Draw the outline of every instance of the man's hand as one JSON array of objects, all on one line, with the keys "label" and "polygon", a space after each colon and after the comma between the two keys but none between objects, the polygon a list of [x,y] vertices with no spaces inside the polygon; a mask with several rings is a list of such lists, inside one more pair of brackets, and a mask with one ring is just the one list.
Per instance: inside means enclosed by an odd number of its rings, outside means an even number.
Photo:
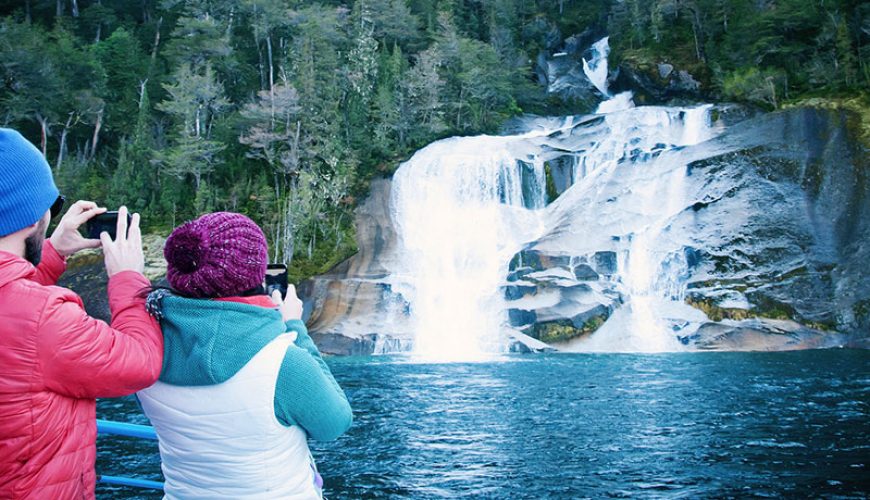
[{"label": "man's hand", "polygon": [[144,273],[144,257],[141,240],[141,234],[139,226],[140,217],[138,213],[133,214],[128,234],[127,227],[127,218],[128,212],[127,208],[122,206],[119,210],[116,238],[113,242],[107,232],[101,232],[100,239],[102,245],[108,277],[123,271],[129,270]]},{"label": "man's hand", "polygon": [[101,241],[94,239],[86,239],[78,231],[79,227],[95,216],[106,212],[106,208],[97,206],[94,202],[86,201],[76,201],[70,208],[60,221],[50,238],[51,244],[60,255],[67,257],[81,250],[89,248],[97,248],[101,246]]},{"label": "man's hand", "polygon": [[280,291],[276,290],[272,293],[271,298],[273,302],[278,306],[283,318],[285,322],[290,320],[302,318],[303,304],[296,294],[295,286],[289,283],[287,291],[286,297],[282,302]]}]

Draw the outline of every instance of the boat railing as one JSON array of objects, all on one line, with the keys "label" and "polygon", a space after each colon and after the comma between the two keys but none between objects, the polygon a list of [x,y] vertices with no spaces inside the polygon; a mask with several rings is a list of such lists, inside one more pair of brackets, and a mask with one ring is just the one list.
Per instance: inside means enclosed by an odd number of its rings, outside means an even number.
[{"label": "boat railing", "polygon": [[[97,419],[97,431],[99,435],[112,435],[153,440],[157,439],[155,430],[151,426],[118,422]],[[112,476],[97,474],[97,482],[105,484],[152,489],[158,489],[162,490],[164,486],[162,482],[122,476]]]}]

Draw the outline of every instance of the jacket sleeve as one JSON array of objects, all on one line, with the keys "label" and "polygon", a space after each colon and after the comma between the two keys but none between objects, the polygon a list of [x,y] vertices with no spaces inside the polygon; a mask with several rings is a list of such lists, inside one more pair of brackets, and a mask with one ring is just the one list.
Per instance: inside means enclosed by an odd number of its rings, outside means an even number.
[{"label": "jacket sleeve", "polygon": [[48,286],[55,285],[61,276],[65,272],[66,266],[65,259],[58,253],[49,240],[45,240],[43,248],[40,262],[31,278],[34,281],[42,285]]},{"label": "jacket sleeve", "polygon": [[160,374],[163,355],[163,336],[158,324],[147,313],[139,292],[151,284],[145,277],[135,271],[124,271],[111,277],[108,286],[109,304],[113,319],[111,326],[87,315],[78,296],[71,292],[53,295],[47,303],[40,322],[37,347],[46,389],[77,398],[114,397],[130,394],[153,384]]},{"label": "jacket sleeve", "polygon": [[275,398],[275,409],[278,420],[286,426],[299,425],[314,439],[324,441],[335,439],[346,431],[352,423],[352,409],[343,391],[336,381],[307,332],[304,323],[298,320],[287,321],[288,330],[297,331],[297,341],[287,349],[278,377]]}]

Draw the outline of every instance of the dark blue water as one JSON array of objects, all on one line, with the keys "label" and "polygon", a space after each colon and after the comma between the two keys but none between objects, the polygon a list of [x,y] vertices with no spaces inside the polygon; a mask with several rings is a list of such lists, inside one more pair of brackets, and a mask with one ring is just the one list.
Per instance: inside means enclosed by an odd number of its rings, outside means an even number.
[{"label": "dark blue water", "polygon": [[[346,389],[355,410],[355,424],[349,433],[335,442],[313,445],[329,498],[529,498],[642,497],[646,498],[795,497],[867,498],[870,485],[870,351],[832,350],[785,353],[697,353],[650,355],[559,355],[510,357],[500,362],[472,364],[411,364],[400,358],[331,359],[335,376]],[[156,445],[123,438],[99,438],[98,472],[161,479]],[[133,401],[126,399],[100,401],[100,417],[144,423]],[[140,491],[98,486],[98,497],[151,498]]]}]

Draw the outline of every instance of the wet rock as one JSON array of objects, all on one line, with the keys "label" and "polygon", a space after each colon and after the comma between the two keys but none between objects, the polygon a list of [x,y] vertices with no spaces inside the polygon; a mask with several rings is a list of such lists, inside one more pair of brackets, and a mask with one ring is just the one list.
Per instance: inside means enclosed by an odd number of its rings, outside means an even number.
[{"label": "wet rock", "polygon": [[574,274],[576,279],[582,281],[595,281],[601,278],[599,275],[593,268],[586,264],[578,264],[574,269]]},{"label": "wet rock", "polygon": [[548,192],[549,198],[549,202],[553,201],[573,184],[573,171],[576,158],[572,155],[564,155],[548,161],[546,165],[548,176],[548,191],[552,189],[552,193]]},{"label": "wet rock", "polygon": [[594,253],[592,260],[593,265],[596,272],[603,275],[614,275],[617,271],[617,256],[615,252],[611,251],[600,251]]},{"label": "wet rock", "polygon": [[523,353],[523,354],[539,352],[552,352],[557,350],[556,348],[529,336],[515,329],[510,329],[507,331],[508,343],[508,352],[515,353]]},{"label": "wet rock", "polygon": [[322,353],[328,355],[355,356],[365,356],[373,353],[376,345],[377,334],[372,334],[348,336],[340,334],[326,334],[315,332],[311,334],[312,339]]},{"label": "wet rock", "polygon": [[780,351],[840,347],[848,343],[848,337],[842,334],[827,332],[809,328],[793,321],[783,320],[755,319],[732,323],[707,323],[701,326],[695,334],[684,343],[701,350],[756,351]]},{"label": "wet rock", "polygon": [[505,287],[505,300],[516,300],[521,298],[527,295],[533,294],[537,291],[537,287],[532,284],[528,284],[524,285],[509,285]]},{"label": "wet rock", "polygon": [[521,327],[533,324],[537,319],[536,312],[519,309],[509,309],[508,311],[509,325],[516,327]]},{"label": "wet rock", "polygon": [[636,103],[648,105],[653,104],[664,104],[676,99],[700,102],[707,100],[701,84],[691,73],[667,63],[650,64],[631,61],[622,63],[613,70],[609,78],[611,92],[615,93],[629,91],[634,93]]}]

